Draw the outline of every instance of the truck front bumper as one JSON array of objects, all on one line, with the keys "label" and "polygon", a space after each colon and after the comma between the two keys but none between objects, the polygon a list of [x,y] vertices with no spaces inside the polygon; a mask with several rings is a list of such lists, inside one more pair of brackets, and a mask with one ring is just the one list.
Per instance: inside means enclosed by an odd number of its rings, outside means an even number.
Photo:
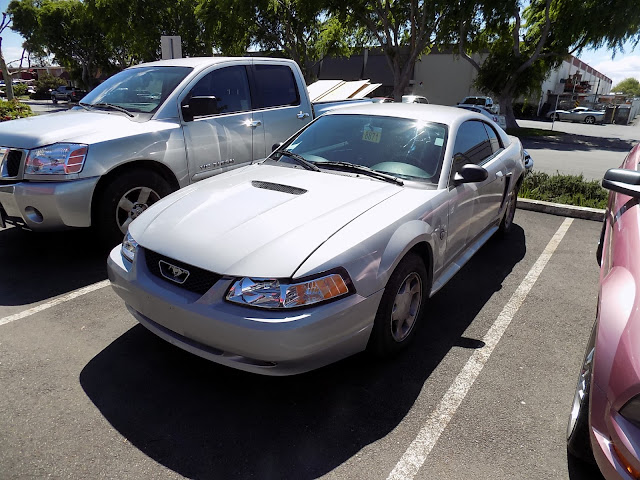
[{"label": "truck front bumper", "polygon": [[0,185],[0,227],[5,226],[5,222],[23,226],[33,230],[43,231],[77,227],[89,227],[91,223],[91,199],[99,177],[59,182],[32,182],[20,181],[15,183]]}]

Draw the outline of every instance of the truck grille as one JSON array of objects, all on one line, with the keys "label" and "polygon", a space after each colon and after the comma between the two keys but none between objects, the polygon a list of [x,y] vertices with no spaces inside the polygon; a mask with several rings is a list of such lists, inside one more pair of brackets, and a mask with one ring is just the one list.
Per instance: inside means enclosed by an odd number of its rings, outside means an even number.
[{"label": "truck grille", "polygon": [[[218,274],[194,266],[159,254],[150,250],[144,249],[144,253],[148,270],[155,276],[164,280],[173,285],[201,295],[207,292],[222,276]],[[181,284],[169,279],[162,274],[160,267],[160,261],[162,261],[188,271],[189,274],[185,282]]]},{"label": "truck grille", "polygon": [[18,176],[23,154],[23,151],[18,149],[0,148],[0,178],[12,178]]}]

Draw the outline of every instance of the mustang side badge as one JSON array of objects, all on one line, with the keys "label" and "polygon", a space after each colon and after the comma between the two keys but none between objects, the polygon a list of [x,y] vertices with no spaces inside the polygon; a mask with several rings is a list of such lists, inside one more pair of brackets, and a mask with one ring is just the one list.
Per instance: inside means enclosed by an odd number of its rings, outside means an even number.
[{"label": "mustang side badge", "polygon": [[191,273],[187,270],[171,264],[161,259],[159,262],[160,271],[163,277],[176,283],[182,284],[186,281],[190,274]]}]

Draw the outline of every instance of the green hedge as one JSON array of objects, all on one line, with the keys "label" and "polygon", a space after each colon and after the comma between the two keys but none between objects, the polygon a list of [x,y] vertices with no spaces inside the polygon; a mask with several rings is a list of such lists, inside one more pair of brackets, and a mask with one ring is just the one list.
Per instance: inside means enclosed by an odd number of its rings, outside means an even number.
[{"label": "green hedge", "polygon": [[31,109],[28,105],[21,103],[17,100],[8,101],[0,99],[0,121],[4,121],[11,120],[18,118],[22,118],[34,115]]},{"label": "green hedge", "polygon": [[551,175],[541,172],[531,172],[525,176],[523,183],[519,192],[519,197],[531,199],[578,206],[597,208],[606,208],[608,196],[608,191],[602,188],[599,181],[586,181],[582,175],[563,175],[558,173]]}]

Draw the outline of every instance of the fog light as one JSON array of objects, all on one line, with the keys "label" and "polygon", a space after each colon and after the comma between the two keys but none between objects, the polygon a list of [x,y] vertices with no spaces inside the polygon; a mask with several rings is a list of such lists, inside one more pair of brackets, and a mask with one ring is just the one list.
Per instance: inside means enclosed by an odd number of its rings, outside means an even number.
[{"label": "fog light", "polygon": [[34,207],[30,206],[29,206],[25,208],[25,213],[28,219],[33,222],[36,223],[42,223],[43,221],[43,216],[39,210]]}]

